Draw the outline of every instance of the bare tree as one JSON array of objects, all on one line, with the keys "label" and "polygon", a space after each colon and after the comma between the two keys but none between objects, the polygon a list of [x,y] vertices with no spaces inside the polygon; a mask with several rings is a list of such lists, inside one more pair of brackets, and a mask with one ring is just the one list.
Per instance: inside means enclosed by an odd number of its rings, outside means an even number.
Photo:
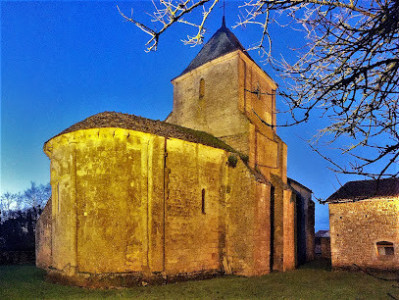
[{"label": "bare tree", "polygon": [[[314,144],[312,148],[330,162],[333,170],[347,174],[357,174],[377,178],[384,176],[399,176],[399,170],[393,167],[399,163],[398,105],[399,87],[399,1],[392,0],[241,0],[239,9],[239,19],[234,27],[255,25],[261,38],[250,48],[260,50],[265,59],[281,74],[285,84],[279,93],[287,102],[294,122],[277,126],[288,126],[308,121],[311,115],[315,114],[329,119],[330,125],[318,132],[315,142],[326,141],[331,145],[342,144],[341,140],[349,140],[349,146],[336,146],[342,153],[351,157],[351,163],[346,166],[339,165],[332,159],[321,154]],[[157,30],[136,20],[132,12],[129,17],[117,8],[125,20],[133,23],[150,36],[146,51],[157,50],[160,36],[176,23],[182,23],[195,28],[195,34],[186,38],[185,43],[193,45],[203,43],[206,22],[219,0],[159,0],[154,6],[151,22],[161,26]],[[304,32],[307,42],[305,46],[296,50],[298,59],[294,63],[272,57],[272,39],[268,28],[273,21]],[[202,14],[199,22],[195,22],[195,12]],[[374,167],[378,172],[369,171]]]},{"label": "bare tree", "polygon": [[9,218],[11,212],[13,207],[16,203],[18,196],[18,194],[15,194],[7,192],[0,196],[0,223],[3,222]]},{"label": "bare tree", "polygon": [[45,185],[41,184],[40,185],[36,185],[36,183],[32,181],[31,183],[31,187],[25,190],[23,194],[20,199],[21,202],[28,206],[28,208],[33,208],[34,212],[35,212],[37,217],[38,217],[41,211],[44,207],[47,201],[51,195],[51,186],[49,183]]}]

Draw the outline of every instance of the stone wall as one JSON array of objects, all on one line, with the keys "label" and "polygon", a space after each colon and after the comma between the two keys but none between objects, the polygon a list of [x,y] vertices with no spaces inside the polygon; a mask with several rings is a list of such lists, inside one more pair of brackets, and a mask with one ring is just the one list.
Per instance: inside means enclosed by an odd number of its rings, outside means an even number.
[{"label": "stone wall", "polygon": [[[374,199],[355,202],[339,203],[329,203],[331,250],[332,266],[336,268],[345,267],[351,268],[355,264],[362,267],[366,267],[378,269],[399,269],[399,198],[391,199]],[[394,255],[379,255],[376,243],[380,241],[388,241],[394,243]]]},{"label": "stone wall", "polygon": [[[223,150],[181,140],[130,130],[111,128],[77,130],[57,137],[46,143],[46,152],[51,159],[51,181],[53,193],[52,198],[51,220],[44,214],[39,224],[51,224],[51,267],[60,274],[68,276],[79,276],[117,274],[137,274],[145,279],[160,275],[164,277],[183,276],[204,273],[224,273],[250,276],[265,274],[270,271],[269,259],[270,255],[270,186],[265,182],[236,155]],[[237,163],[234,167],[228,163],[228,156],[237,156]],[[39,253],[44,251],[43,246],[39,245]],[[44,263],[40,257],[37,265]]]},{"label": "stone wall", "polygon": [[[199,67],[183,75],[172,80],[174,87],[174,94],[173,113],[167,120],[167,122],[198,130],[204,131],[213,135],[221,139],[234,148],[245,154],[248,154],[248,122],[244,115],[238,110],[239,77],[238,68],[238,52],[233,52],[218,58]],[[200,97],[200,81],[204,79],[204,96]]]},{"label": "stone wall", "polygon": [[52,262],[51,267],[62,270],[69,274],[73,274],[77,265],[76,259],[77,259],[76,243],[77,239],[76,232],[76,180],[74,147],[69,143],[70,141],[64,136],[60,136],[57,141],[50,164],[50,169],[51,173],[50,182],[52,186],[51,241]]},{"label": "stone wall", "polygon": [[[72,275],[78,272],[93,273],[97,274],[119,272],[144,271],[152,266],[155,271],[161,271],[159,255],[162,251],[162,229],[160,232],[157,216],[162,213],[157,202],[163,200],[163,184],[154,184],[154,181],[163,183],[164,138],[142,133],[120,129],[108,129],[98,129],[82,130],[55,138],[48,147],[51,160],[51,181],[53,193],[53,223],[52,246],[53,263],[52,267]],[[149,214],[154,216],[155,222],[148,218]],[[150,229],[155,235],[149,234]]]},{"label": "stone wall", "polygon": [[321,257],[327,259],[331,259],[331,242],[329,237],[320,237],[320,243],[321,253]]},{"label": "stone wall", "polygon": [[[264,122],[268,124],[271,129],[276,123],[276,115],[275,92],[277,85],[257,64],[242,52],[238,51],[238,74],[239,82],[238,97],[237,101],[239,110],[246,115],[249,120],[258,127]],[[275,132],[275,127],[273,129]]]},{"label": "stone wall", "polygon": [[306,255],[307,261],[311,261],[315,259],[315,204],[313,201],[309,201],[308,204],[307,210],[306,227],[306,237],[307,251]]},{"label": "stone wall", "polygon": [[35,237],[36,266],[39,268],[46,269],[51,265],[51,240],[52,234],[51,229],[52,201],[51,197],[47,202],[47,203],[40,216],[36,224]]},{"label": "stone wall", "polygon": [[284,189],[283,194],[283,250],[283,263],[282,270],[284,271],[291,270],[295,269],[296,264],[295,263],[296,259],[295,246],[295,203],[292,199],[292,192],[288,189]]},{"label": "stone wall", "polygon": [[224,151],[175,139],[168,139],[167,144],[167,151],[168,155],[166,161],[168,175],[167,180],[167,195],[165,212],[166,216],[165,225],[165,270],[168,274],[189,273],[201,270],[220,270],[221,266],[219,257],[222,253],[224,247],[225,229],[221,217],[221,201],[223,201],[223,192],[222,188],[223,178],[223,171],[222,163],[226,160]]},{"label": "stone wall", "polygon": [[[275,126],[276,122],[275,93],[277,86],[273,80],[253,61],[241,51],[236,51],[218,58],[174,79],[174,102],[173,111],[167,122],[205,131],[218,137],[237,150],[248,156],[248,163],[251,169],[255,169],[263,175],[270,184],[274,175],[278,178],[274,184],[274,195],[273,212],[268,221],[273,231],[273,240],[268,243],[271,248],[273,269],[281,271],[287,267],[292,268],[292,261],[295,255],[294,221],[289,219],[290,215],[294,216],[295,206],[290,203],[290,191],[286,185],[287,147],[277,135]],[[201,82],[205,83],[205,89],[200,91]],[[200,95],[205,90],[204,97]],[[266,197],[270,198],[270,191]]]},{"label": "stone wall", "polygon": [[224,203],[226,214],[225,222],[226,230],[226,253],[224,258],[223,256],[224,269],[227,274],[234,274],[250,276],[266,274],[270,272],[269,262],[270,254],[270,226],[269,228],[270,204],[269,192],[270,187],[263,183],[256,181],[246,165],[240,161],[235,168],[227,168],[225,203]]},{"label": "stone wall", "polygon": [[298,197],[301,197],[300,201],[302,202],[304,215],[302,216],[304,225],[305,238],[306,250],[306,261],[310,261],[314,260],[315,256],[315,227],[314,229],[315,221],[315,204],[312,199],[312,191],[302,185],[298,183],[291,179],[289,183],[294,192],[298,194]]}]

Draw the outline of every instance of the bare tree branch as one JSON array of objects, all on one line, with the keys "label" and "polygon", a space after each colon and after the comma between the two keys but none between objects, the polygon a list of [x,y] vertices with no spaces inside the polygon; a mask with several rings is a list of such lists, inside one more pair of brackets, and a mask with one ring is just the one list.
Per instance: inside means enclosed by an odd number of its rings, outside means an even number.
[{"label": "bare tree branch", "polygon": [[[393,0],[242,0],[239,3],[239,21],[232,27],[245,26],[253,26],[259,30],[259,40],[250,49],[258,49],[266,60],[280,75],[284,81],[279,94],[286,102],[293,121],[276,126],[289,126],[306,122],[315,115],[329,120],[329,125],[316,135],[314,140],[320,147],[321,141],[326,141],[328,145],[341,144],[344,139],[352,141],[345,147],[335,147],[343,154],[352,159],[347,166],[340,166],[324,155],[312,144],[313,149],[331,163],[335,171],[347,174],[356,174],[378,178],[385,176],[398,176],[399,150],[399,2]],[[125,15],[118,8],[120,15],[150,35],[147,51],[156,50],[160,35],[167,30],[175,23],[182,23],[196,29],[196,35],[188,36],[185,44],[196,45],[202,42],[206,23],[218,0],[158,0],[154,7],[151,21],[161,25],[160,31],[153,29]],[[302,31],[307,41],[305,46],[294,51],[298,59],[292,63],[282,58],[278,59],[272,55],[272,39],[269,29],[272,23]],[[200,22],[191,16],[196,12],[201,14]],[[368,171],[378,165],[380,173]]]}]

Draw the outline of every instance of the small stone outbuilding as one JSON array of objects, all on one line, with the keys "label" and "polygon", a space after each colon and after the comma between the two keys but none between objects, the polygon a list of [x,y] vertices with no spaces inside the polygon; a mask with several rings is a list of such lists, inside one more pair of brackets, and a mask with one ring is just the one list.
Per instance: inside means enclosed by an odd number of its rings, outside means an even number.
[{"label": "small stone outbuilding", "polygon": [[332,264],[333,268],[352,268],[363,267],[372,269],[387,270],[399,270],[399,178],[392,178],[388,179],[355,181],[348,182],[328,198],[330,219],[331,253]]},{"label": "small stone outbuilding", "polygon": [[330,231],[328,230],[320,230],[316,232],[315,237],[315,256],[327,259],[331,259],[331,248],[330,235]]}]

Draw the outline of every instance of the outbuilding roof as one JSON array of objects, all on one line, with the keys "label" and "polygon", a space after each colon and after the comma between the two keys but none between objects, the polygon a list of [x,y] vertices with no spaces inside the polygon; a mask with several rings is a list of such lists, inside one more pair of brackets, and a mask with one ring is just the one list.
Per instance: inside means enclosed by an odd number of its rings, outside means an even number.
[{"label": "outbuilding roof", "polygon": [[71,126],[54,137],[78,130],[97,128],[121,128],[134,130],[158,135],[166,137],[176,138],[213,147],[222,149],[233,152],[237,152],[234,149],[219,139],[207,133],[176,125],[157,120],[153,120],[129,114],[114,112],[102,112],[87,118],[86,119]]},{"label": "outbuilding roof", "polygon": [[202,65],[224,55],[237,50],[241,50],[245,54],[252,60],[252,59],[245,49],[241,44],[237,38],[226,26],[224,16],[223,18],[222,25],[204,46],[201,50],[188,66],[179,76],[180,76],[192,70],[197,68]]},{"label": "outbuilding roof", "polygon": [[326,201],[330,203],[343,202],[350,202],[368,199],[383,198],[399,196],[399,178],[388,178],[386,179],[375,180],[371,180],[351,181],[346,183],[338,190],[329,197]]}]

